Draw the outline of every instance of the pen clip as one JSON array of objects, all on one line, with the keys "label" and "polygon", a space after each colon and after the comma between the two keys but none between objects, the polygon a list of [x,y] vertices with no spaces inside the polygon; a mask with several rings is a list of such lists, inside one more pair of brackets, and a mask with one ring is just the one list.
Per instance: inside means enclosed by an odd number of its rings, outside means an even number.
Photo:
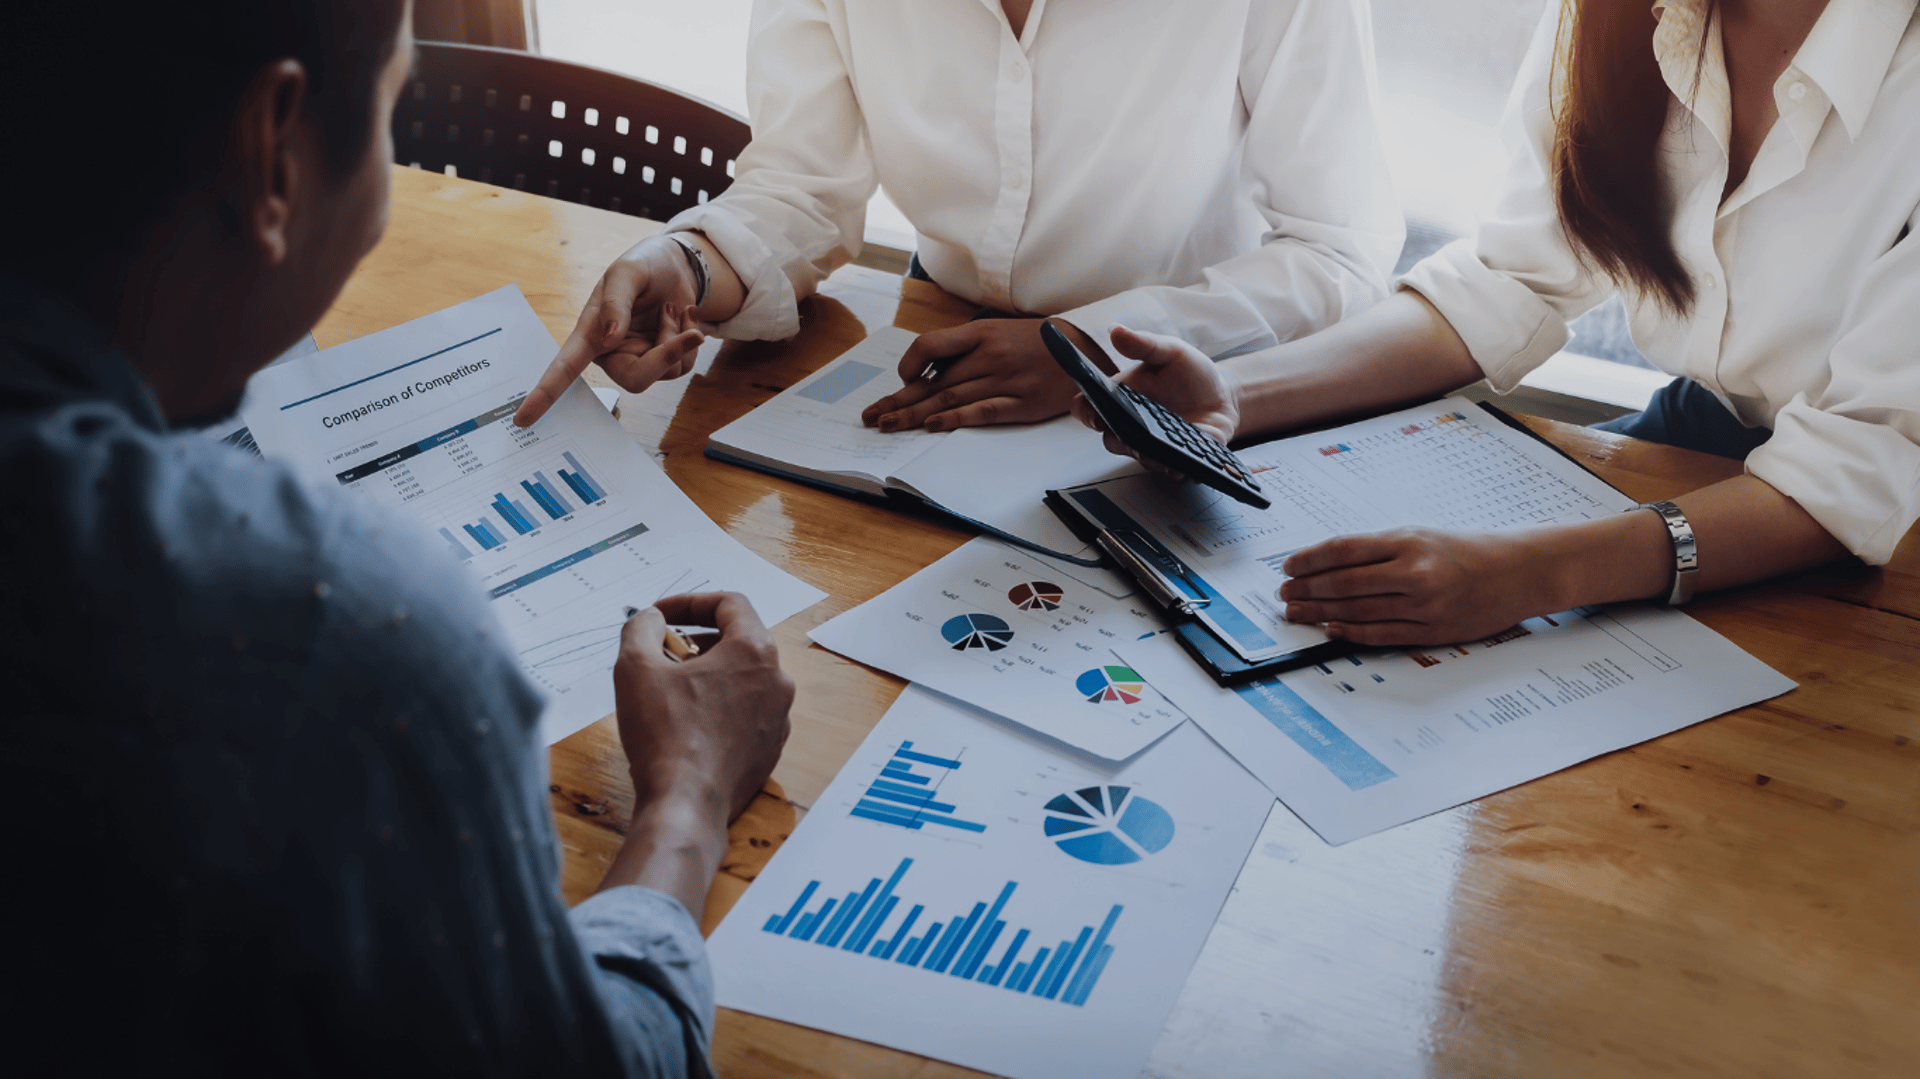
[{"label": "pen clip", "polygon": [[[1177,614],[1189,617],[1212,602],[1204,588],[1195,581],[1190,570],[1182,561],[1146,536],[1134,530],[1115,530],[1102,528],[1095,534],[1098,545],[1131,573],[1158,603]],[[1162,566],[1171,570],[1171,574],[1162,571]]]}]

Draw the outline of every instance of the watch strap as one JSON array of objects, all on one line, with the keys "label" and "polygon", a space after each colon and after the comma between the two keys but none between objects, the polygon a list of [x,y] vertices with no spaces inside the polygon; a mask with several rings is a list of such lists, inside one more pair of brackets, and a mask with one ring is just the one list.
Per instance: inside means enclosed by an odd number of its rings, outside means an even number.
[{"label": "watch strap", "polygon": [[1682,605],[1692,598],[1694,590],[1694,575],[1698,567],[1697,545],[1693,529],[1682,510],[1672,501],[1657,501],[1639,504],[1636,509],[1652,510],[1660,516],[1667,529],[1671,543],[1674,567],[1672,583],[1666,602],[1670,606]]},{"label": "watch strap", "polygon": [[685,238],[680,233],[669,233],[667,238],[678,246],[682,250],[695,277],[695,298],[691,306],[697,308],[703,304],[709,293],[711,285],[711,273],[704,253],[696,242]]}]

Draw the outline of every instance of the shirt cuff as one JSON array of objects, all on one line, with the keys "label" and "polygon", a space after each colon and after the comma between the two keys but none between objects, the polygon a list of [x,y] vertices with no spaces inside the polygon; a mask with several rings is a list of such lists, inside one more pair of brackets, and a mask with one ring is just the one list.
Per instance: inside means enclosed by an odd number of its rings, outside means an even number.
[{"label": "shirt cuff", "polygon": [[[716,1011],[712,975],[699,926],[679,900],[653,889],[632,885],[600,891],[572,909],[569,915],[578,941],[596,967],[606,975],[623,980],[635,991],[652,996],[670,1007],[682,1025],[690,1076],[711,1076],[710,1046]],[[608,994],[612,1005],[623,995],[616,991]]]},{"label": "shirt cuff", "polygon": [[1502,394],[1511,390],[1529,373],[1561,349],[1569,339],[1568,325],[1560,313],[1526,285],[1485,265],[1476,255],[1472,238],[1455,241],[1414,266],[1399,282],[1399,287],[1415,290],[1435,307],[1461,337],[1492,387]]},{"label": "shirt cuff", "polygon": [[[712,331],[725,339],[785,340],[799,333],[798,296],[776,253],[760,235],[717,202],[689,208],[668,221],[661,232],[698,231],[718,250],[741,280],[745,293],[743,305],[731,319],[712,325]],[[791,258],[798,258],[798,252],[789,252]]]},{"label": "shirt cuff", "polygon": [[1869,564],[1884,565],[1920,514],[1920,447],[1892,427],[1823,411],[1811,405],[1803,394],[1795,396],[1775,417],[1773,436],[1746,458],[1747,471],[1789,497],[1854,554]]}]

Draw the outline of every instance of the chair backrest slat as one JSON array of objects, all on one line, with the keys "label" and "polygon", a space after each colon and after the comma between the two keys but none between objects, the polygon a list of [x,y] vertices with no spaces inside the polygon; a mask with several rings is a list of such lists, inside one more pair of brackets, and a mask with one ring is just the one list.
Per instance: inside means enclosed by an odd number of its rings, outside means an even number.
[{"label": "chair backrest slat", "polygon": [[661,221],[719,194],[731,183],[735,161],[751,137],[746,120],[730,111],[645,80],[513,50],[422,41],[410,92],[402,94],[392,122],[396,161],[429,170],[545,194]]}]

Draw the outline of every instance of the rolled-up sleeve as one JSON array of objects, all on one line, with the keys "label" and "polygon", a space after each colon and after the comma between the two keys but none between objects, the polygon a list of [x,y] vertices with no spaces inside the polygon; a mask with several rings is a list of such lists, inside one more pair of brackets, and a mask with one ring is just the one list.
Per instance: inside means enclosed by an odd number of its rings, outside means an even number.
[{"label": "rolled-up sleeve", "polygon": [[[701,1077],[713,1074],[709,1054],[715,1007],[711,974],[698,925],[677,899],[640,886],[625,886],[602,891],[573,908],[570,915],[577,940],[601,974],[599,988],[609,999],[609,1012],[617,1040],[631,1052],[652,1058],[663,1046],[676,1045],[685,1062],[687,1075]],[[667,1074],[668,1060],[647,1060],[639,1074]]]},{"label": "rolled-up sleeve", "polygon": [[1549,95],[1559,6],[1550,4],[1529,48],[1501,122],[1501,137],[1508,160],[1501,190],[1474,237],[1456,242],[1416,264],[1399,283],[1430,301],[1457,332],[1494,388],[1505,393],[1567,343],[1569,321],[1604,301],[1613,291],[1612,281],[1588,271],[1568,242],[1552,195],[1549,161],[1553,136],[1553,110]]},{"label": "rolled-up sleeve", "polygon": [[1773,436],[1747,458],[1748,472],[1790,497],[1858,557],[1874,565],[1887,562],[1903,535],[1920,517],[1920,365],[1914,357],[1920,346],[1920,245],[1911,234],[1880,258],[1847,311],[1847,327],[1831,349],[1827,384],[1796,395],[1775,415]]},{"label": "rolled-up sleeve", "polygon": [[798,299],[812,294],[827,275],[859,254],[867,206],[878,185],[867,128],[827,11],[821,0],[756,0],[748,49],[748,94],[754,137],[736,163],[737,179],[720,198],[685,211],[668,222],[666,231],[701,230],[737,272],[747,292],[741,311],[716,328],[724,337],[778,340],[799,332]]},{"label": "rolled-up sleeve", "polygon": [[1369,6],[1353,0],[1301,0],[1293,5],[1262,5],[1242,47],[1240,89],[1249,110],[1243,167],[1250,196],[1266,228],[1258,248],[1204,269],[1201,281],[1192,285],[1136,287],[1061,314],[1098,340],[1115,325],[1181,336],[1216,358],[1261,349],[1316,331],[1381,300],[1405,234],[1375,118]]}]

